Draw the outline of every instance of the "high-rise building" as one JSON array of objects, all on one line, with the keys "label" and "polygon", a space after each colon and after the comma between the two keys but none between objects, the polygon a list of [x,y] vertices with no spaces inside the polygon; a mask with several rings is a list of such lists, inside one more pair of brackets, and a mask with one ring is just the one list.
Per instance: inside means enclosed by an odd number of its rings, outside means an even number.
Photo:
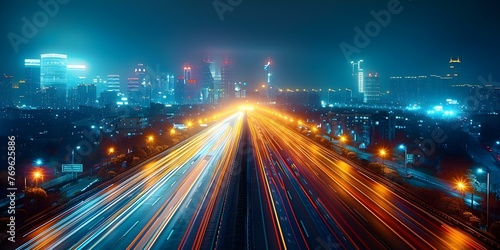
[{"label": "high-rise building", "polygon": [[37,99],[38,93],[40,90],[40,59],[25,59],[25,83],[27,87],[27,94],[26,92],[28,102],[27,106],[34,106],[38,105]]},{"label": "high-rise building", "polygon": [[271,66],[271,62],[269,59],[267,63],[264,67],[265,73],[266,71],[266,75],[267,89],[266,87],[267,92],[266,94],[269,100],[270,101],[274,100],[273,95],[272,97],[273,89],[272,77]]},{"label": "high-rise building", "polygon": [[[222,97],[222,93],[223,93],[222,89],[222,85],[221,68],[220,62],[214,61],[213,67],[214,89],[214,102],[217,103]],[[211,71],[212,73],[212,69],[211,67]]]},{"label": "high-rise building", "polygon": [[139,104],[142,106],[149,106],[150,103],[152,99],[153,87],[151,81],[151,77],[148,73],[144,64],[140,63],[139,63],[135,69],[135,77],[137,77],[139,81],[139,91],[138,95],[140,99],[141,100]]},{"label": "high-rise building", "polygon": [[449,68],[447,74],[446,72],[446,77],[450,80],[445,82],[450,85],[445,87],[446,89],[447,87],[447,92],[452,95],[453,90],[452,85],[464,84],[461,81],[461,62],[460,57],[457,57],[457,59],[453,59],[453,57],[450,57],[450,59],[448,62]]},{"label": "high-rise building", "polygon": [[139,84],[141,84],[145,85],[146,83],[146,69],[144,65],[145,64],[139,63],[135,69],[134,72],[135,72],[135,76],[139,79]]},{"label": "high-rise building", "polygon": [[96,76],[92,81],[93,84],[96,85],[96,90],[97,96],[100,96],[102,92],[107,91],[107,85],[106,81],[101,78],[100,76]]},{"label": "high-rise building", "polygon": [[214,82],[215,66],[215,62],[213,61],[207,61],[209,60],[202,62],[201,71],[201,89],[203,101],[203,103],[213,103],[214,101]]},{"label": "high-rise building", "polygon": [[54,89],[49,92],[51,93],[55,91],[54,99],[55,106],[60,107],[64,107],[66,102],[67,80],[67,55],[63,54],[56,54],[53,53],[49,54],[41,54],[40,76],[40,80],[42,88],[46,88],[51,87]]},{"label": "high-rise building", "polygon": [[191,80],[191,67],[189,66],[185,66],[183,70],[183,74],[184,84],[187,84],[188,81]]},{"label": "high-rise building", "polygon": [[428,101],[432,99],[429,81],[426,76],[394,76],[390,78],[390,90],[393,103],[406,105],[411,104],[419,104]]},{"label": "high-rise building", "polygon": [[183,105],[185,102],[185,81],[183,76],[179,76],[175,85],[175,89],[174,93],[175,97],[175,103],[179,105]]},{"label": "high-rise building", "polygon": [[127,92],[138,92],[139,90],[139,78],[135,77],[132,77],[127,79]]},{"label": "high-rise building", "polygon": [[130,104],[135,105],[140,105],[142,102],[142,93],[140,92],[140,88],[141,84],[139,82],[139,78],[137,77],[131,77],[127,79],[127,96]]},{"label": "high-rise building", "polygon": [[78,109],[80,105],[81,106],[96,106],[97,95],[96,94],[96,85],[92,84],[80,84],[76,87],[73,87],[68,90],[68,104],[71,108]]},{"label": "high-rise building", "polygon": [[356,62],[351,60],[352,70],[353,88],[359,93],[364,93],[365,89],[364,88],[364,74],[362,66],[363,60],[360,60]]},{"label": "high-rise building", "polygon": [[364,102],[367,103],[379,103],[380,101],[380,83],[379,78],[377,73],[371,74],[373,73],[369,73],[366,77],[365,80],[364,85]]},{"label": "high-rise building", "polygon": [[96,106],[97,98],[97,86],[93,84],[87,84],[87,88],[86,105],[89,106]]},{"label": "high-rise building", "polygon": [[121,88],[120,81],[120,75],[111,74],[109,75],[108,76],[107,83],[108,89],[107,87],[107,91],[118,92],[120,92]]},{"label": "high-rise building", "polygon": [[246,82],[239,82],[235,83],[235,97],[238,98],[246,98]]},{"label": "high-rise building", "polygon": [[2,96],[0,99],[0,108],[13,106],[13,98],[12,93],[13,95],[13,90],[12,85],[13,87],[13,81],[12,83],[13,76],[11,76],[4,74],[0,79],[0,92]]},{"label": "high-rise building", "polygon": [[234,87],[233,74],[232,63],[226,59],[223,63],[221,67],[221,86],[222,92],[221,97],[226,100],[231,99],[234,97]]},{"label": "high-rise building", "polygon": [[449,72],[445,75],[448,77],[459,78],[460,76],[460,66],[461,60],[460,62],[460,57],[457,57],[457,59],[452,59],[454,58],[450,57],[449,64]]},{"label": "high-rise building", "polygon": [[78,87],[78,85],[83,84],[85,84],[87,69],[86,65],[82,65],[70,64],[72,65],[67,65],[67,88],[69,89],[74,87]]}]

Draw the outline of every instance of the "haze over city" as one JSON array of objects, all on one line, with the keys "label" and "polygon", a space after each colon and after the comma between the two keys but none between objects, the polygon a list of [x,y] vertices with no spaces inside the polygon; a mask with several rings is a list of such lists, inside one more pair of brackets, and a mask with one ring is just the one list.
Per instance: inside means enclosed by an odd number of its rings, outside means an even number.
[{"label": "haze over city", "polygon": [[[133,1],[120,1],[120,8],[114,1],[69,1],[47,22],[27,44],[21,43],[17,54],[7,36],[11,32],[22,36],[23,16],[32,21],[33,15],[43,9],[38,5],[25,0],[2,3],[0,13],[2,19],[0,53],[9,60],[2,60],[0,67],[5,73],[17,76],[22,72],[22,58],[31,58],[43,53],[66,53],[77,62],[87,64],[91,75],[103,75],[114,73],[125,75],[139,62],[154,66],[159,64],[161,69],[176,74],[181,71],[184,64],[196,62],[209,56],[216,58],[231,57],[235,65],[235,75],[255,87],[263,81],[260,72],[268,57],[275,62],[276,77],[281,87],[300,88],[307,86],[318,88],[337,88],[350,87],[349,63],[339,47],[343,41],[354,46],[355,26],[364,31],[366,24],[375,19],[369,12],[387,10],[389,1],[270,1],[235,1],[238,5],[227,11],[221,10],[223,21],[213,5],[218,1],[147,2]],[[476,83],[479,75],[487,76],[500,66],[494,55],[498,55],[500,51],[496,42],[500,35],[496,25],[498,21],[498,6],[489,1],[468,2],[442,1],[438,3],[430,1],[394,1],[399,3],[401,12],[392,16],[390,20],[359,54],[353,54],[351,60],[365,59],[367,69],[381,74],[382,89],[388,89],[388,77],[396,75],[444,75],[450,57],[461,57],[464,77],[468,83]]]},{"label": "haze over city", "polygon": [[19,0],[0,3],[0,166],[0,200],[0,249],[500,249],[500,46],[500,5],[493,1],[367,0],[309,1],[217,0],[204,1],[72,0]]}]

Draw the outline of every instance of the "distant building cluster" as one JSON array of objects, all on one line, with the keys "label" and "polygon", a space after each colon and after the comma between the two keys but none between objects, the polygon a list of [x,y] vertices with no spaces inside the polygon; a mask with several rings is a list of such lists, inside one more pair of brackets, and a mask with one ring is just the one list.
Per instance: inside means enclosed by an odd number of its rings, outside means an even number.
[{"label": "distant building cluster", "polygon": [[[473,84],[464,82],[461,71],[461,61],[459,57],[448,60],[448,70],[442,75],[394,76],[387,77],[389,85],[389,90],[381,90],[381,77],[378,73],[366,71],[363,60],[351,61],[352,71],[352,82],[350,88],[332,89],[287,89],[275,88],[273,99],[278,103],[288,105],[301,104],[305,106],[318,107],[350,105],[361,107],[377,107],[426,108],[433,108],[437,106],[451,106],[455,109],[488,113],[500,111],[500,85],[486,82]],[[256,92],[261,90],[256,88]]]},{"label": "distant building cluster", "polygon": [[0,80],[0,89],[4,96],[0,104],[0,108],[13,107],[32,109],[38,108],[49,109],[78,109],[82,106],[103,107],[107,105],[130,105],[144,107],[149,107],[150,103],[173,104],[209,104],[222,103],[237,98],[246,98],[246,83],[235,80],[232,61],[226,59],[221,62],[208,59],[192,65],[185,65],[179,75],[161,72],[158,67],[154,70],[140,62],[131,73],[125,76],[115,73],[110,73],[104,76],[89,77],[89,73],[86,65],[68,64],[68,56],[64,54],[49,53],[51,54],[41,54],[40,58],[24,59],[24,75],[23,79],[16,81],[13,76],[3,74]]}]

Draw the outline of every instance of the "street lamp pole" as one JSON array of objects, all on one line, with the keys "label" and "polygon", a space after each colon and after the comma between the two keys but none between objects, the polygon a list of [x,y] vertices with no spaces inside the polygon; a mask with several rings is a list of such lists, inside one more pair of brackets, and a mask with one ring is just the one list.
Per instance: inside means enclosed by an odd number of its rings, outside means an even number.
[{"label": "street lamp pole", "polygon": [[[71,164],[74,164],[74,157],[75,149],[73,149],[72,152],[72,159]],[[80,149],[80,146],[78,146],[77,145],[76,150]],[[75,171],[73,174],[73,178],[75,178]]]},{"label": "street lamp pole", "polygon": [[[486,198],[487,202],[487,206],[486,211],[487,209],[486,216],[486,223],[487,229],[488,231],[489,221],[489,201],[490,183],[490,170],[488,167],[486,171],[487,177],[487,196]],[[478,171],[479,173],[483,172],[483,169],[480,168]]]},{"label": "street lamp pole", "polygon": [[[490,182],[490,172],[488,168],[487,175],[487,213],[486,217],[487,223],[487,227],[489,227],[489,198]],[[488,231],[488,228],[487,229]]]}]

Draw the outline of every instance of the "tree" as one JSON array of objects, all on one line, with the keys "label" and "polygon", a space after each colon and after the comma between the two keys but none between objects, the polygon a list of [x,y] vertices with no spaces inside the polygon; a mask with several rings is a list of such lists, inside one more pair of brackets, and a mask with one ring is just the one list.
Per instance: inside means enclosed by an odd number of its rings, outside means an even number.
[{"label": "tree", "polygon": [[470,212],[467,211],[463,213],[463,218],[466,220],[470,220],[468,219],[474,215]]},{"label": "tree", "polygon": [[494,235],[497,239],[500,239],[500,221],[494,221],[496,222],[492,223],[489,229],[490,233]]},{"label": "tree", "polygon": [[472,226],[473,225],[475,227],[479,227],[479,225],[480,219],[477,217],[473,215],[473,216],[470,217],[469,220]]},{"label": "tree", "polygon": [[461,198],[451,197],[444,197],[440,200],[442,200],[442,203],[445,209],[451,213],[454,213],[458,215],[462,214],[463,216],[463,212],[466,211],[467,208],[464,202]]},{"label": "tree", "polygon": [[27,198],[32,199],[38,199],[36,200],[44,199],[48,197],[46,191],[41,188],[37,187],[26,187],[26,189],[25,194]]},{"label": "tree", "polygon": [[26,187],[25,194],[25,198],[29,200],[35,199],[35,210],[38,210],[38,205],[39,201],[47,198],[48,197],[46,192],[42,188],[36,187]]},{"label": "tree", "polygon": [[352,152],[348,152],[347,155],[348,158],[352,160],[356,160],[357,158],[357,157],[356,153]]},{"label": "tree", "polygon": [[147,153],[142,149],[139,149],[137,152],[137,157],[138,157],[142,160],[146,158],[147,157]]},{"label": "tree", "polygon": [[368,164],[368,168],[377,174],[383,174],[383,170],[384,168],[381,163],[375,162],[371,162]]}]

